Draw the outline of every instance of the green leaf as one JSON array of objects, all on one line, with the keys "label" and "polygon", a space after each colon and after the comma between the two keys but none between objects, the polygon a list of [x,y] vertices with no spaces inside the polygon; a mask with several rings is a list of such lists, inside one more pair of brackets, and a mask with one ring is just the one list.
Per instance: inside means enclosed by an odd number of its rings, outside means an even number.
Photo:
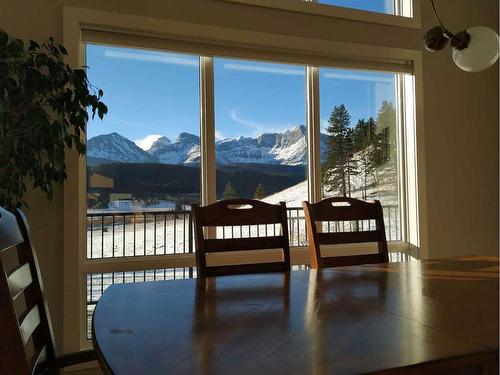
[{"label": "green leaf", "polygon": [[39,53],[35,58],[35,63],[37,68],[39,68],[46,64],[47,60],[47,55],[43,54],[45,53]]}]

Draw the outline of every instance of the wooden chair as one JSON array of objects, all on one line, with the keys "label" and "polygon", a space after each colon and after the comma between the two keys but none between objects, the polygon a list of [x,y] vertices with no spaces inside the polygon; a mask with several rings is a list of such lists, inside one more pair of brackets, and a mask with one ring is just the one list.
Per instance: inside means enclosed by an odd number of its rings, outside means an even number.
[{"label": "wooden chair", "polygon": [[[369,202],[352,198],[336,197],[326,199],[314,204],[303,202],[303,206],[305,214],[311,259],[311,268],[333,267],[373,263],[388,263],[388,252],[382,207],[379,201]],[[325,257],[321,252],[321,247],[327,245],[361,243],[376,242],[378,246],[378,252],[371,254],[345,255]],[[318,230],[318,223],[323,230],[323,222],[346,222],[355,222],[356,230],[350,231],[322,232]],[[365,231],[358,228],[361,220],[361,228],[367,220],[375,221],[375,227]]]},{"label": "wooden chair", "polygon": [[48,310],[44,296],[43,286],[36,255],[31,243],[30,234],[25,215],[19,210],[10,212],[0,207],[0,351],[0,374],[11,375],[24,374],[58,374],[60,369],[65,367],[97,359],[92,350],[58,356],[56,356],[53,334]]},{"label": "wooden chair", "polygon": [[[194,219],[197,269],[198,275],[202,277],[250,273],[275,272],[290,271],[290,256],[286,207],[283,202],[277,205],[265,203],[257,200],[245,199],[234,199],[221,201],[204,207],[195,204],[191,205]],[[283,253],[282,261],[250,264],[228,265],[211,266],[207,265],[207,254],[220,252],[254,250],[277,249],[282,249]],[[204,229],[210,232],[210,227],[239,226],[271,225],[279,224],[281,233],[277,235],[273,232],[273,236],[242,238],[216,239],[205,238]]]}]

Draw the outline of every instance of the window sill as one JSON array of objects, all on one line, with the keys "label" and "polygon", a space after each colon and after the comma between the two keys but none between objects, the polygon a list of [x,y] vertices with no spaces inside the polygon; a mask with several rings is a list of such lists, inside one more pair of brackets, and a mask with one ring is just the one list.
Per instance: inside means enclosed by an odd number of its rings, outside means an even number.
[{"label": "window sill", "polygon": [[389,14],[379,13],[368,11],[310,2],[298,0],[294,1],[288,0],[218,0],[221,1],[235,3],[254,6],[315,15],[356,21],[391,26],[419,29],[421,28],[420,11],[420,0],[413,0],[413,17],[408,17]]}]

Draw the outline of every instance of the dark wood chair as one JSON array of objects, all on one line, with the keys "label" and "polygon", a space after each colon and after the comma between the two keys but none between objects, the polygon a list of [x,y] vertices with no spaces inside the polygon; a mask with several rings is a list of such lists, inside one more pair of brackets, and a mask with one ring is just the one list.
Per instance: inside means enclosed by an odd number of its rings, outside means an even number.
[{"label": "dark wood chair", "polygon": [[[283,202],[277,205],[265,203],[257,200],[245,199],[233,199],[221,201],[204,207],[193,204],[192,209],[195,228],[195,234],[197,273],[200,277],[252,273],[275,272],[290,271],[290,256],[286,207]],[[207,265],[207,254],[220,252],[254,250],[273,249],[282,249],[282,260],[275,262],[229,265]],[[242,238],[207,238],[205,231],[209,233],[212,227],[235,227],[269,225],[273,224],[273,235],[269,236]],[[275,233],[276,224],[280,226],[279,235]]]},{"label": "dark wood chair", "polygon": [[[314,204],[303,202],[303,206],[305,214],[311,259],[311,268],[318,268],[344,266],[374,263],[388,263],[388,251],[382,207],[379,201],[369,202],[351,198],[335,197],[326,199]],[[375,241],[378,245],[378,252],[371,254],[346,255],[334,256],[322,256],[321,247],[327,245],[363,243]],[[327,230],[330,222],[349,222],[350,230],[354,226],[354,231],[318,231],[318,224],[321,229],[325,229],[325,221]],[[359,230],[364,227],[364,223],[368,223],[368,230]],[[369,221],[375,222],[375,229]]]},{"label": "dark wood chair", "polygon": [[30,234],[26,219],[22,211],[18,210],[10,212],[0,207],[0,352],[0,374],[10,375],[25,374],[58,374],[60,369],[65,367],[97,359],[93,350],[56,356],[53,334],[48,309],[45,301],[42,281],[36,255],[31,243]]}]

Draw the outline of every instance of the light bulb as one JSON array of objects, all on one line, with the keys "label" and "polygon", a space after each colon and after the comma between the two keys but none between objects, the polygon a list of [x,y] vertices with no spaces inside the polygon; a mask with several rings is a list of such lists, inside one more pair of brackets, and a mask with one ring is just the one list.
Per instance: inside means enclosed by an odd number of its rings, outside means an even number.
[{"label": "light bulb", "polygon": [[470,36],[470,40],[467,47],[461,50],[454,48],[452,49],[453,59],[456,65],[463,70],[470,72],[476,72],[481,71],[489,67],[495,63],[499,56],[499,44],[500,42],[498,34],[491,28],[482,26],[477,26],[467,29],[466,31]]}]

